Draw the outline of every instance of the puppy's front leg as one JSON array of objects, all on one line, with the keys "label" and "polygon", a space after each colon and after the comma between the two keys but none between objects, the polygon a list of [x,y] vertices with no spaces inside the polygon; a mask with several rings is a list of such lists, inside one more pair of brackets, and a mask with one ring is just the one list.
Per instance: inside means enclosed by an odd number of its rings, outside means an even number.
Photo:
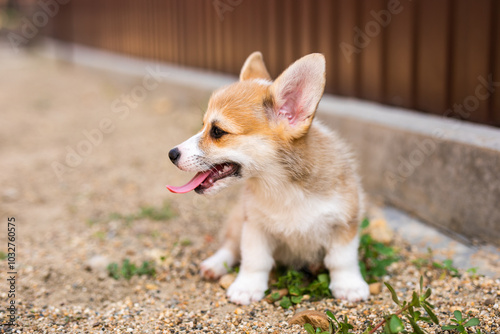
[{"label": "puppy's front leg", "polygon": [[264,294],[268,287],[269,274],[274,263],[272,255],[273,251],[271,243],[268,236],[261,230],[259,226],[250,222],[246,222],[243,227],[241,246],[241,253],[242,259],[239,273],[235,281],[228,289],[227,295],[231,302],[238,304],[247,305],[253,302],[261,300],[264,296]]},{"label": "puppy's front leg", "polygon": [[203,278],[210,279],[216,279],[227,273],[227,269],[235,265],[240,260],[240,251],[241,233],[245,218],[243,205],[241,199],[237,206],[234,207],[230,216],[226,224],[223,243],[222,247],[213,255],[201,263],[201,274]]},{"label": "puppy's front leg", "polygon": [[351,241],[335,240],[327,251],[325,259],[325,266],[329,269],[331,282],[329,287],[335,297],[341,299],[351,302],[366,300],[369,296],[369,289],[360,272],[358,261],[358,252],[359,238],[356,234]]}]

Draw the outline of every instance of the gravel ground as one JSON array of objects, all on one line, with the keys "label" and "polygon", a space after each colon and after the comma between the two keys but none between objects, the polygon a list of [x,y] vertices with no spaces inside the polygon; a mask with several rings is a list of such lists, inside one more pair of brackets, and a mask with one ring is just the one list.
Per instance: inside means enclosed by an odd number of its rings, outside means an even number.
[{"label": "gravel ground", "polygon": [[[228,302],[219,283],[201,280],[198,274],[198,264],[217,249],[219,229],[238,189],[229,190],[210,199],[193,194],[173,195],[164,188],[165,184],[180,184],[190,177],[171,166],[167,156],[168,149],[197,131],[208,96],[204,93],[182,90],[163,83],[136,100],[123,103],[124,94],[138,94],[144,78],[119,75],[66,64],[23,53],[14,55],[3,46],[0,51],[0,100],[2,119],[0,126],[0,153],[2,167],[0,175],[1,217],[0,249],[5,253],[7,246],[7,216],[16,218],[15,302],[17,309],[16,327],[0,326],[0,332],[49,333],[306,333],[299,325],[288,325],[288,320],[298,311],[308,309],[323,311],[329,309],[338,315],[347,315],[355,326],[353,333],[361,333],[368,322],[376,322],[384,312],[396,311],[386,289],[365,303],[349,304],[336,300],[306,301],[288,310],[263,301],[242,308]],[[396,235],[393,243],[403,259],[391,266],[386,278],[403,298],[409,296],[422,274],[433,291],[432,302],[441,321],[446,324],[455,309],[470,312],[481,320],[483,333],[500,333],[500,277],[478,277],[465,273],[459,278],[444,277],[438,269],[416,267],[412,260],[426,257],[426,250],[412,246]],[[121,262],[125,257],[138,264],[144,261],[155,261],[157,273],[155,278],[134,276],[130,281],[113,279],[107,275],[106,266],[112,262]],[[6,306],[10,303],[7,260],[3,259],[1,265],[0,294],[2,323],[7,322]],[[158,221],[137,214],[142,206],[160,208],[167,204],[176,215],[172,219]],[[69,155],[74,167],[67,167],[58,178],[53,168],[54,161],[64,165],[68,151],[84,152],[79,157]],[[96,131],[101,123],[107,131],[100,140]],[[429,333],[443,333],[437,326],[428,328]],[[92,144],[86,137],[95,135]]]}]

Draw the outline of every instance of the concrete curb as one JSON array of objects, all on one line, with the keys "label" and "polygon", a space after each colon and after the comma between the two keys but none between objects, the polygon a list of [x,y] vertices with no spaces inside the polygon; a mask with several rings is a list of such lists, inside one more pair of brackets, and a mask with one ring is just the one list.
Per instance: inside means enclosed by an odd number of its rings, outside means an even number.
[{"label": "concrete curb", "polygon": [[[500,246],[500,137],[500,129],[429,115],[372,103],[325,95],[318,109],[318,117],[342,134],[353,146],[359,158],[365,188],[369,194],[418,217],[437,228],[460,234],[470,241],[486,241]],[[166,78],[169,83],[209,93],[219,87],[235,81],[236,77],[217,73],[152,62],[85,47],[46,40],[40,52],[46,56],[60,58],[83,65],[105,70],[119,72],[130,75],[144,75],[146,68],[153,66],[168,74]]]},{"label": "concrete curb", "polygon": [[410,241],[411,245],[416,247],[420,251],[431,250],[433,259],[438,262],[449,259],[453,259],[453,266],[466,271],[475,268],[478,274],[499,278],[500,276],[500,269],[497,264],[500,263],[500,248],[490,245],[472,246],[468,244],[460,242],[462,238],[457,239],[448,237],[434,228],[423,224],[418,220],[397,209],[390,207],[384,207],[381,211],[390,228],[405,240]]},{"label": "concrete curb", "polygon": [[353,145],[357,152],[366,190],[369,194],[418,217],[437,228],[454,232],[466,237],[470,241],[486,241],[500,246],[500,211],[497,207],[500,202],[500,129],[473,124],[462,121],[415,113],[410,111],[371,103],[329,96],[324,96],[319,108],[319,116],[331,127],[337,130]]}]

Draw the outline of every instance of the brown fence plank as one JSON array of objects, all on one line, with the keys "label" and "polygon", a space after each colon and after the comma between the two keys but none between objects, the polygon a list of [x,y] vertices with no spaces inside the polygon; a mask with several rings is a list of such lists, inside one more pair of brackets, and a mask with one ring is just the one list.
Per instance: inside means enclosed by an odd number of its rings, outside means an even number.
[{"label": "brown fence plank", "polygon": [[107,22],[104,22],[103,18],[106,12],[110,10],[114,6],[113,1],[101,4],[95,3],[96,8],[101,8],[100,12],[94,16],[95,22],[97,29],[97,37],[98,42],[97,45],[103,45],[105,49],[113,51],[114,44],[111,37],[111,33],[112,29],[109,29],[109,26],[112,26],[115,21],[116,23],[116,17]]},{"label": "brown fence plank", "polygon": [[384,102],[393,105],[408,108],[412,107],[414,100],[414,87],[415,83],[414,68],[416,59],[415,52],[415,31],[416,7],[415,2],[404,1],[398,6],[389,6],[390,1],[387,1],[386,9],[390,14],[390,18],[384,19],[382,15],[380,19],[386,26],[385,45],[385,55],[383,60],[385,64],[384,97]]},{"label": "brown fence plank", "polygon": [[190,39],[189,32],[189,25],[186,18],[190,15],[187,8],[188,1],[184,0],[182,1],[177,1],[178,18],[177,23],[178,23],[179,35],[178,43],[179,47],[179,63],[184,66],[188,65],[188,57],[187,52],[188,47],[187,45],[193,43]]},{"label": "brown fence plank", "polygon": [[266,65],[270,74],[273,79],[279,74],[278,72],[282,64],[282,53],[280,49],[281,33],[282,26],[279,22],[279,14],[281,10],[278,5],[277,0],[269,0],[264,2],[265,5],[263,9],[267,16],[268,25],[267,28],[267,44],[265,53],[263,54]]},{"label": "brown fence plank", "polygon": [[157,43],[159,44],[159,60],[167,61],[168,62],[172,62],[172,45],[173,33],[171,24],[172,22],[171,18],[172,12],[170,6],[170,1],[166,0],[167,1],[160,1],[158,4],[158,15],[162,16],[157,21],[157,29],[160,31]]},{"label": "brown fence plank", "polygon": [[196,22],[194,22],[195,29],[197,37],[196,49],[195,47],[194,52],[194,57],[196,61],[196,66],[202,68],[208,67],[208,60],[205,43],[206,43],[206,39],[204,33],[207,28],[207,22],[204,22],[206,18],[204,14],[204,5],[202,1],[196,1],[194,7],[196,14]]},{"label": "brown fence plank", "polygon": [[282,20],[283,18],[283,42],[281,46],[283,51],[284,59],[284,65],[287,66],[292,63],[295,59],[295,55],[294,48],[297,42],[297,38],[294,34],[295,29],[294,28],[296,24],[293,9],[293,1],[282,0],[280,2],[282,7],[283,13]]},{"label": "brown fence plank", "polygon": [[299,21],[297,34],[296,38],[298,39],[299,43],[298,54],[297,58],[301,57],[314,52],[317,51],[316,40],[316,34],[312,32],[315,30],[315,20],[313,17],[313,6],[311,6],[311,2],[305,1],[299,1],[297,6],[298,10],[297,17]]},{"label": "brown fence plank", "polygon": [[191,67],[194,66],[191,51],[193,47],[197,42],[196,38],[193,33],[193,19],[194,13],[191,8],[192,4],[192,0],[182,0],[184,1],[179,1],[181,10],[179,14],[180,19],[179,21],[182,33],[181,52],[182,65]]},{"label": "brown fence plank", "polygon": [[[82,43],[91,46],[100,47],[99,38],[96,38],[98,31],[100,20],[100,13],[96,13],[94,17],[95,21],[93,25],[90,18],[92,18],[91,11],[92,13],[91,5],[86,5],[81,2],[79,2],[75,9],[76,11],[74,14],[78,13],[78,15],[74,15],[75,25],[74,23],[75,31],[74,36],[77,41],[82,41]],[[91,4],[95,1],[90,1]]]},{"label": "brown fence plank", "polygon": [[221,25],[222,37],[223,62],[223,71],[230,73],[234,73],[235,68],[233,64],[234,60],[233,53],[234,55],[234,46],[232,36],[233,31],[236,27],[231,26],[231,16],[228,17],[227,12],[224,16],[218,17]]},{"label": "brown fence plank", "polygon": [[154,12],[154,4],[155,0],[149,0],[149,5],[144,8],[143,12],[144,14],[142,18],[144,20],[141,23],[145,25],[145,27],[149,33],[143,40],[143,48],[142,57],[147,58],[151,58],[156,59],[156,46],[154,42],[157,38],[156,34],[156,30],[154,28],[155,19]]},{"label": "brown fence plank", "polygon": [[167,47],[168,57],[168,61],[172,62],[176,61],[177,48],[176,39],[177,38],[176,31],[176,25],[174,17],[175,13],[175,9],[173,5],[173,0],[167,0],[163,3],[165,3],[166,17],[164,21],[167,23],[168,28],[167,32],[168,34],[164,41],[166,49]]},{"label": "brown fence plank", "polygon": [[172,35],[171,45],[172,49],[172,57],[171,61],[174,63],[180,63],[180,58],[179,60],[180,52],[179,50],[180,46],[179,42],[180,36],[180,32],[178,24],[178,2],[175,0],[168,0],[170,4],[171,15],[169,17],[171,21]]},{"label": "brown fence plank", "polygon": [[204,47],[203,51],[205,54],[206,67],[210,69],[216,68],[215,51],[215,16],[211,15],[212,5],[212,1],[207,0],[203,0],[200,5],[202,8],[202,13],[204,20],[205,26],[199,26],[203,30],[202,34],[204,41]]},{"label": "brown fence plank", "polygon": [[229,67],[229,73],[237,73],[239,69],[239,63],[242,56],[242,46],[244,42],[243,37],[242,31],[245,23],[241,21],[244,19],[244,15],[241,11],[241,8],[237,8],[235,11],[234,7],[232,10],[224,13],[223,22],[228,44],[225,45],[226,50],[226,62]]},{"label": "brown fence plank", "polygon": [[269,51],[270,43],[268,42],[271,33],[268,9],[270,6],[270,1],[266,0],[255,0],[250,8],[251,12],[251,16],[249,18],[247,37],[249,42],[246,50],[245,59],[251,52],[258,51],[262,52],[267,66],[269,67]]},{"label": "brown fence plank", "polygon": [[[375,19],[382,10],[386,11],[386,5],[385,0],[375,0],[367,1],[365,0],[360,2],[360,18],[359,27],[361,30],[360,35],[363,36],[364,44],[359,55],[360,59],[359,68],[359,97],[379,102],[382,102],[383,90],[383,60],[384,54],[383,49],[385,34],[385,28]],[[373,13],[376,13],[374,18]]]},{"label": "brown fence plank", "polygon": [[251,6],[251,16],[250,18],[251,22],[248,28],[248,37],[250,41],[246,56],[255,51],[260,51],[263,55],[265,61],[269,67],[269,63],[267,61],[269,58],[269,45],[268,41],[270,32],[269,26],[270,22],[267,8],[269,7],[268,1],[262,0],[254,0],[254,6]]},{"label": "brown fence plank", "polygon": [[339,26],[338,37],[340,53],[337,66],[339,81],[337,92],[342,95],[349,96],[356,96],[358,89],[357,75],[359,60],[359,52],[363,52],[360,44],[354,42],[355,35],[354,28],[359,28],[357,13],[358,13],[358,1],[350,0],[338,0]]},{"label": "brown fence plank", "polygon": [[327,74],[326,79],[326,86],[325,90],[332,92],[337,89],[337,66],[336,68],[339,52],[337,39],[338,19],[336,8],[337,0],[319,0],[318,3],[317,18],[318,22],[316,30],[318,33],[318,51],[324,54],[326,61]]},{"label": "brown fence plank", "polygon": [[214,23],[214,41],[215,57],[216,65],[214,69],[218,71],[224,71],[224,43],[223,22],[219,18],[215,12],[212,1],[210,1],[211,7],[212,8],[207,11],[207,15],[212,16],[212,20]]},{"label": "brown fence plank", "polygon": [[[128,52],[134,56],[138,56],[139,40],[137,40],[143,36],[140,32],[140,26],[138,23],[139,19],[139,15],[135,12],[136,8],[134,0],[128,0],[124,3],[127,7],[124,16],[128,24],[122,33],[124,37],[128,42],[129,48]],[[100,31],[105,31],[105,25],[101,18],[99,27]],[[104,15],[101,13],[102,16],[106,16]],[[102,36],[102,33],[99,34]],[[131,14],[135,13],[135,15]]]},{"label": "brown fence plank", "polygon": [[[493,45],[491,52],[491,57],[490,62],[493,75],[493,82],[500,82],[500,18],[498,14],[500,11],[500,4],[497,0],[493,2],[492,19],[491,21],[492,25],[492,41],[491,45]],[[491,118],[491,124],[496,126],[500,126],[500,86],[495,87],[491,87],[495,89],[491,98],[490,108]]]},{"label": "brown fence plank", "polygon": [[[159,30],[157,29],[158,13],[158,0],[151,0],[151,4],[149,7],[148,12],[149,22],[148,29],[151,33],[148,40],[149,46],[149,50],[154,60],[158,60],[159,52],[159,44],[154,42],[159,40]],[[147,58],[149,57],[146,53],[145,57]]]},{"label": "brown fence plank", "polygon": [[253,52],[261,50],[261,45],[266,45],[262,35],[260,34],[263,22],[262,21],[262,16],[258,9],[261,5],[260,1],[255,0],[251,2],[243,0],[241,4],[235,3],[238,6],[234,9],[240,14],[242,27],[241,28],[242,34],[240,38],[242,42],[239,57],[236,59],[237,63],[237,74],[239,74],[241,67],[248,56]]},{"label": "brown fence plank", "polygon": [[206,65],[206,58],[204,55],[204,40],[203,35],[205,23],[202,11],[203,9],[202,4],[199,0],[189,1],[188,12],[193,14],[187,16],[193,17],[191,20],[187,20],[191,33],[189,38],[192,38],[192,43],[186,43],[191,46],[188,49],[189,55],[191,58],[191,62],[194,67],[204,68]]},{"label": "brown fence plank", "polygon": [[477,0],[473,2],[466,0],[455,0],[456,9],[454,21],[456,30],[453,39],[453,53],[454,57],[453,68],[451,75],[451,90],[452,88],[451,101],[451,105],[463,105],[463,112],[454,113],[461,118],[481,122],[488,122],[488,101],[481,100],[475,103],[474,95],[476,86],[479,84],[478,77],[481,76],[486,77],[489,72],[488,68],[489,60],[490,22],[491,0]]},{"label": "brown fence plank", "polygon": [[418,1],[419,9],[418,18],[419,22],[417,36],[417,51],[416,55],[417,75],[415,103],[420,110],[434,113],[439,115],[443,115],[448,107],[449,99],[450,44],[450,29],[454,29],[451,24],[452,20],[451,13],[452,11],[451,2],[446,0],[441,1],[425,0]]}]

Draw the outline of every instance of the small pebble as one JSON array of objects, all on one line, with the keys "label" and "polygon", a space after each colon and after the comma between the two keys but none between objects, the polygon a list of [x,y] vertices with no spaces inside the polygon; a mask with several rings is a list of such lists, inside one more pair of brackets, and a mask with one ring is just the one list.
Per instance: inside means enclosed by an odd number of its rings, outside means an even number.
[{"label": "small pebble", "polygon": [[223,288],[227,290],[232,283],[233,283],[236,278],[236,274],[232,273],[228,274],[226,274],[222,276],[219,280],[219,285]]},{"label": "small pebble", "polygon": [[375,241],[383,243],[388,244],[392,241],[394,237],[394,233],[392,229],[388,225],[386,220],[382,218],[370,220],[370,224],[366,230],[372,237]]},{"label": "small pebble", "polygon": [[382,284],[380,282],[376,282],[369,285],[370,294],[373,295],[377,295],[381,292],[382,288]]}]

